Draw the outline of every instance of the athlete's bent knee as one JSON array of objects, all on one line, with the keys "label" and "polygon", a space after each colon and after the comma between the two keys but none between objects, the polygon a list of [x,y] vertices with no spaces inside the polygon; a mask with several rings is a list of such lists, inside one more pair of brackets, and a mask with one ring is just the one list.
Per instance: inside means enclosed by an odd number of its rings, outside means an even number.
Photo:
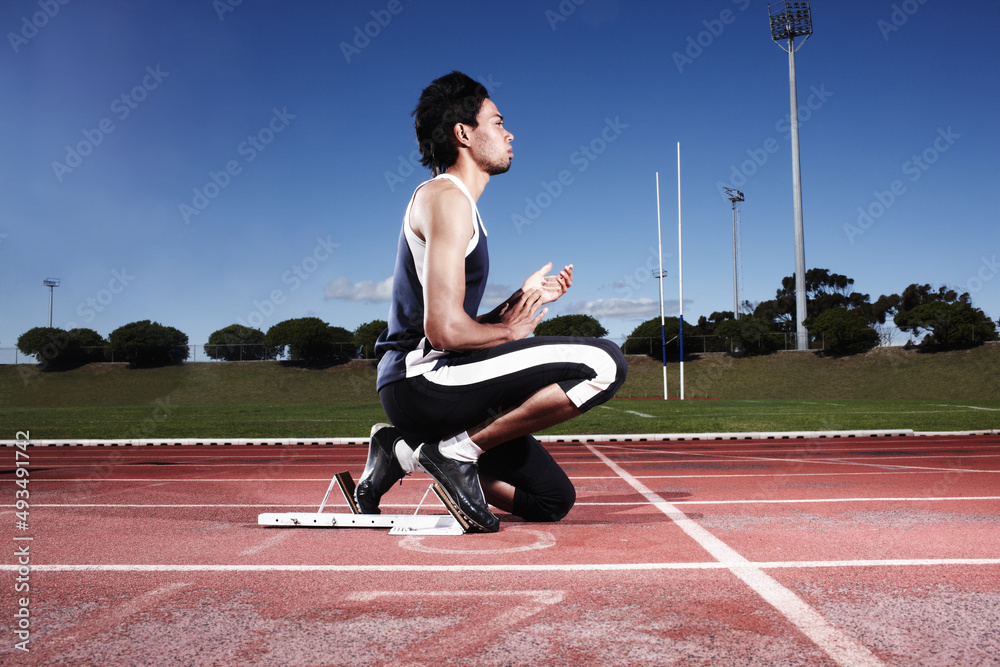
[{"label": "athlete's bent knee", "polygon": [[592,367],[596,375],[590,382],[594,388],[598,390],[588,401],[581,406],[581,410],[586,411],[596,405],[601,404],[613,398],[626,379],[628,371],[628,366],[621,348],[613,342],[602,339],[593,339],[588,343],[599,350],[604,354],[597,355],[601,359]]},{"label": "athlete's bent knee", "polygon": [[515,513],[526,521],[531,522],[557,522],[564,518],[574,506],[576,498],[575,488],[567,480],[566,484],[561,486],[557,492],[544,495],[533,495],[521,498]]},{"label": "athlete's bent knee", "polygon": [[612,395],[616,392],[624,382],[627,377],[628,371],[628,366],[622,349],[617,345],[610,341],[599,339],[602,346],[612,359],[614,366],[614,373],[615,377],[611,384],[610,391]]}]

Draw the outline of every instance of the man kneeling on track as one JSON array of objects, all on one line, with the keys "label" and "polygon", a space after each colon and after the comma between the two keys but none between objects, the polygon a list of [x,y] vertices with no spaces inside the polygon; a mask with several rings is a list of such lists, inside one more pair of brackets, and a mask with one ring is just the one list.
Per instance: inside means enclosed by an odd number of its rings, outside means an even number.
[{"label": "man kneeling on track", "polygon": [[486,231],[475,204],[492,175],[505,173],[512,163],[512,134],[504,128],[503,118],[484,87],[463,73],[453,72],[434,81],[423,92],[413,115],[422,162],[435,177],[417,187],[405,212],[398,244],[388,325],[376,344],[379,361],[377,383],[381,404],[392,423],[373,427],[367,463],[354,495],[362,513],[379,513],[380,498],[403,476],[420,468],[435,478],[462,517],[477,531],[496,532],[500,522],[486,503],[530,521],[559,521],[575,503],[575,491],[568,477],[531,433],[563,422],[611,399],[624,381],[628,369],[619,346],[597,338],[529,337],[547,312],[545,305],[561,297],[572,286],[572,264],[550,276],[551,262],[528,277],[518,291],[491,312],[477,316],[487,281],[489,262]]}]

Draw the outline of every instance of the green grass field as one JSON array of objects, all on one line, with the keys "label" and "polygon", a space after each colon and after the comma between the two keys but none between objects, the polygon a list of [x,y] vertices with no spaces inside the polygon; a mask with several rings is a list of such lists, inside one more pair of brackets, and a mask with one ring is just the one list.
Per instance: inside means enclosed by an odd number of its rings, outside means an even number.
[{"label": "green grass field", "polygon": [[[615,400],[578,418],[544,432],[550,434],[690,433],[912,429],[916,431],[959,431],[1000,429],[1000,401],[891,400],[853,399],[830,401],[792,400]],[[13,439],[16,430],[29,430],[33,439],[123,439],[213,437],[250,438],[282,438],[359,437],[367,435],[372,423],[386,420],[378,403],[291,404],[249,404],[198,406],[161,403],[149,406],[49,407],[1,408],[0,415],[9,433],[0,434],[0,439]]]},{"label": "green grass field", "polygon": [[[809,353],[782,353],[755,359],[738,359],[712,354],[685,364],[686,399],[662,401],[662,365],[646,357],[630,357],[630,375],[615,401],[550,430],[548,434],[693,433],[895,429],[923,431],[1000,430],[1000,345],[987,345],[972,350],[931,355],[892,348],[845,359],[822,358]],[[365,437],[372,423],[385,420],[374,389],[374,369],[370,361],[317,370],[292,367],[273,362],[247,363],[195,363],[159,369],[130,370],[120,365],[100,364],[60,373],[42,373],[32,366],[0,366],[0,439],[13,439],[16,431],[30,431],[33,439],[117,439],[207,437],[272,438]],[[678,364],[669,365],[669,393],[676,398],[679,385]]]}]

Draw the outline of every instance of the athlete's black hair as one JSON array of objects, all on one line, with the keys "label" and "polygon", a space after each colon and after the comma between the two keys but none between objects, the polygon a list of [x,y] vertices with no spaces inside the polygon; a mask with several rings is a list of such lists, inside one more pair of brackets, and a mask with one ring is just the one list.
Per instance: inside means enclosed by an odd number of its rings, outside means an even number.
[{"label": "athlete's black hair", "polygon": [[422,93],[417,106],[413,112],[417,142],[422,156],[421,163],[430,169],[435,177],[455,164],[458,158],[458,151],[453,138],[454,124],[461,123],[477,128],[476,118],[484,100],[489,97],[487,88],[461,72],[454,71],[433,81]]}]

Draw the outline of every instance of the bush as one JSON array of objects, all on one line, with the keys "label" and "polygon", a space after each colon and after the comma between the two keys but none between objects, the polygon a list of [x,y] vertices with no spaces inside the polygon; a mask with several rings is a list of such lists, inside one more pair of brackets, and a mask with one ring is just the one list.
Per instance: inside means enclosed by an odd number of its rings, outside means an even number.
[{"label": "bush", "polygon": [[284,356],[293,361],[302,361],[310,364],[341,363],[357,356],[352,333],[340,327],[333,327],[314,316],[283,321],[272,326],[265,335],[265,344],[278,352],[279,356]]},{"label": "bush", "polygon": [[597,319],[591,316],[575,314],[556,317],[540,322],[534,330],[534,336],[561,336],[599,338],[606,336],[608,332]]},{"label": "bush", "polygon": [[727,339],[731,342],[734,356],[754,356],[770,353],[780,348],[783,342],[782,336],[778,335],[770,323],[756,316],[744,316],[739,319],[726,320],[718,324],[716,328],[716,335]]},{"label": "bush", "polygon": [[927,332],[921,343],[922,348],[932,350],[948,350],[966,348],[981,344],[986,341],[999,340],[995,323],[987,317],[983,311],[974,307],[966,300],[959,300],[948,303],[944,301],[930,301],[910,309],[899,312],[893,319],[902,331],[913,331],[916,335],[923,331]]},{"label": "bush", "polygon": [[145,320],[127,324],[113,331],[109,337],[112,354],[115,360],[128,362],[131,367],[150,367],[179,364],[188,358],[189,352],[187,335],[172,327]]},{"label": "bush", "polygon": [[265,335],[262,331],[238,324],[232,324],[211,334],[205,347],[205,354],[213,359],[221,359],[226,361],[259,360],[272,359],[276,357],[275,351],[265,345]]},{"label": "bush", "polygon": [[628,337],[622,347],[625,354],[645,354],[660,361],[663,357],[663,340],[668,341],[666,345],[666,353],[671,360],[677,358],[679,351],[679,341],[675,338],[679,336],[680,320],[676,317],[666,317],[661,328],[661,317],[657,316],[638,325]]},{"label": "bush", "polygon": [[95,331],[87,328],[75,328],[68,331],[70,339],[77,347],[79,358],[81,363],[103,362],[108,360],[109,354],[108,342]]},{"label": "bush", "polygon": [[832,308],[822,312],[818,317],[808,318],[805,324],[812,335],[823,337],[825,350],[833,354],[851,354],[865,352],[877,346],[879,341],[879,333],[869,325],[865,317],[859,312],[842,308]]},{"label": "bush", "polygon": [[72,368],[95,361],[104,361],[104,347],[108,344],[98,333],[90,329],[78,328],[67,331],[58,328],[36,327],[24,333],[18,338],[17,347],[23,354],[34,356],[43,371],[54,371]]},{"label": "bush", "polygon": [[353,343],[355,347],[359,349],[360,356],[364,359],[371,359],[375,358],[374,346],[382,332],[389,326],[385,320],[374,320],[358,327],[353,334]]}]

